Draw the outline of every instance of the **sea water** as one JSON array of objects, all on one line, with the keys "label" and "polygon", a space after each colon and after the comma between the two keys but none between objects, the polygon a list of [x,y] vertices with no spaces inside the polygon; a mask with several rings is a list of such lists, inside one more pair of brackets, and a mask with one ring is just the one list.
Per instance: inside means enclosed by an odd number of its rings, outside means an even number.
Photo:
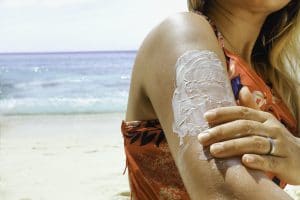
[{"label": "sea water", "polygon": [[56,53],[28,53],[6,54],[0,54],[0,114],[8,115],[31,114],[67,114],[117,112],[123,112],[126,110],[132,66],[136,55],[136,51],[122,51],[118,52],[90,52]]}]

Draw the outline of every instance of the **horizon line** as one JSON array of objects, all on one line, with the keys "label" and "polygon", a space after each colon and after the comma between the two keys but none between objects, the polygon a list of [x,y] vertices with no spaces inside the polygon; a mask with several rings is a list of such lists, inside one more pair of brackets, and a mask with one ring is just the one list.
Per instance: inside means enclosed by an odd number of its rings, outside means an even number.
[{"label": "horizon line", "polygon": [[62,53],[68,54],[85,53],[110,53],[114,52],[114,53],[131,52],[136,52],[139,50],[84,50],[74,51],[70,50],[72,51],[37,51],[21,52],[0,52],[0,55],[4,55],[21,54],[64,54]]}]

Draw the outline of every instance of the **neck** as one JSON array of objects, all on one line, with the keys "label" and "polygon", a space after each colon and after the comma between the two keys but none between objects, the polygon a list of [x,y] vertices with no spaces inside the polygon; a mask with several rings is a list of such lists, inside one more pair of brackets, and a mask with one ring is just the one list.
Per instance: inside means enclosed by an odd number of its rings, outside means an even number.
[{"label": "neck", "polygon": [[213,20],[216,25],[218,29],[222,34],[224,38],[224,42],[225,48],[237,54],[243,58],[247,62],[251,65],[251,57],[254,46],[257,39],[259,35],[261,29],[268,14],[264,13],[255,13],[244,10],[240,8],[228,8],[222,5],[215,1],[211,1],[214,2],[211,4],[207,14],[209,18]]}]

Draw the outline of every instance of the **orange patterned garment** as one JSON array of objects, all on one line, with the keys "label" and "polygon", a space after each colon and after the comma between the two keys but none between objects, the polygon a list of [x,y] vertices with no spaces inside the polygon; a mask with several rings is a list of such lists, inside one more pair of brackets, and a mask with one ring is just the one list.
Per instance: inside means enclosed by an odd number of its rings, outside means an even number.
[{"label": "orange patterned garment", "polygon": [[[151,120],[131,121],[122,121],[121,129],[124,139],[124,144],[130,183],[133,197],[138,200],[188,200],[189,197],[182,181],[179,173],[171,154],[162,128],[158,119]],[[241,58],[223,47],[227,62],[228,74],[231,81],[232,89],[238,105],[239,103],[239,94],[242,88],[246,87],[251,93],[255,101],[257,108],[271,113],[287,127],[291,133],[296,134],[297,132],[296,121],[287,107],[281,99],[275,94],[270,85],[267,85],[259,75]],[[270,173],[266,174],[278,185],[282,188],[287,184]],[[222,40],[221,35],[216,32],[219,40]]]}]

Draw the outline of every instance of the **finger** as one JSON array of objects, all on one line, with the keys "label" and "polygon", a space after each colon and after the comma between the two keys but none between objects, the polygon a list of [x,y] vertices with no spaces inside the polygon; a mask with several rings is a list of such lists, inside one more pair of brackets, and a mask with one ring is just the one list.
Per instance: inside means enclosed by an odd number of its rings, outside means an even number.
[{"label": "finger", "polygon": [[216,126],[198,135],[198,139],[200,143],[205,146],[218,142],[226,140],[248,136],[255,135],[267,137],[276,138],[276,136],[274,132],[270,131],[268,127],[261,123],[256,121],[246,120],[237,120],[230,122]]},{"label": "finger", "polygon": [[219,158],[225,158],[235,156],[239,156],[245,154],[267,154],[270,150],[270,143],[268,139],[268,138],[257,136],[252,136],[248,137],[244,137],[213,144],[213,145],[210,146],[210,151],[213,156]]},{"label": "finger", "polygon": [[286,170],[283,165],[285,161],[283,157],[279,157],[270,155],[260,155],[246,154],[242,156],[242,163],[246,166],[250,168],[274,173],[274,174],[278,174],[284,170]]},{"label": "finger", "polygon": [[231,107],[222,107],[214,109],[208,111],[204,114],[204,118],[207,120],[209,124],[214,125],[231,121],[242,119],[257,121],[263,123],[269,119],[273,119],[274,118],[272,114],[266,112],[260,111],[254,109],[241,106],[233,106]]},{"label": "finger", "polygon": [[247,86],[243,86],[245,87],[242,87],[239,93],[239,105],[242,106],[251,108],[256,110],[260,110],[259,106],[258,106],[254,100],[253,96],[252,95],[252,94]]}]

